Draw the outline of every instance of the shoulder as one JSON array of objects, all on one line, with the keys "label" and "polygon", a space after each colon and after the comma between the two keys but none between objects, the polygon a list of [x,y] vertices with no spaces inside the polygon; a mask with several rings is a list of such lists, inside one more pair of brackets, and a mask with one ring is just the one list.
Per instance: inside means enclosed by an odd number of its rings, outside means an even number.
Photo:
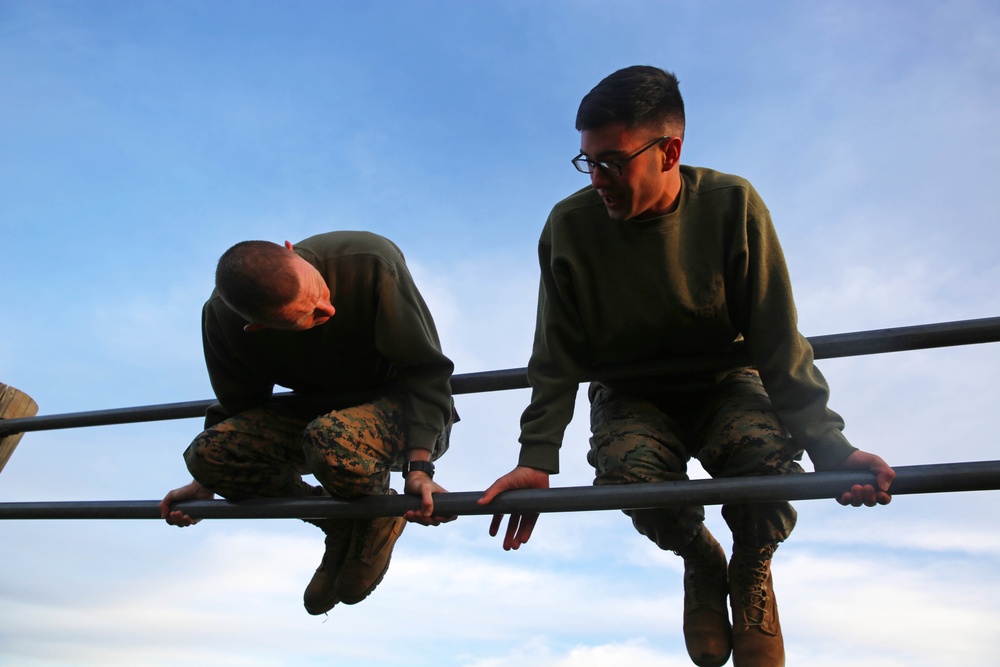
[{"label": "shoulder", "polygon": [[295,249],[304,255],[307,253],[317,257],[329,258],[356,255],[375,255],[391,262],[403,259],[402,252],[392,241],[375,233],[364,231],[343,230],[324,233],[312,236],[294,245]]},{"label": "shoulder", "polygon": [[202,325],[205,333],[219,333],[232,329],[241,329],[247,322],[224,302],[214,289],[202,308]]},{"label": "shoulder", "polygon": [[681,172],[685,187],[688,192],[688,200],[707,204],[713,208],[722,207],[729,212],[734,206],[747,211],[751,216],[754,212],[767,214],[767,208],[755,188],[746,178],[702,167],[693,167],[682,164]]},{"label": "shoulder", "polygon": [[568,216],[579,215],[588,215],[590,211],[605,211],[602,202],[596,191],[592,186],[588,185],[557,203],[553,208],[550,214],[550,220],[560,219]]},{"label": "shoulder", "polygon": [[748,180],[740,176],[726,173],[702,167],[697,167],[682,165],[680,169],[685,185],[695,193],[706,194],[715,192],[719,193],[730,191],[736,194],[740,192],[750,193],[756,191]]},{"label": "shoulder", "polygon": [[557,203],[552,209],[542,231],[541,241],[546,244],[551,242],[551,236],[559,236],[563,233],[578,237],[585,234],[587,229],[593,229],[596,223],[607,220],[606,210],[599,196],[594,188],[588,185]]}]

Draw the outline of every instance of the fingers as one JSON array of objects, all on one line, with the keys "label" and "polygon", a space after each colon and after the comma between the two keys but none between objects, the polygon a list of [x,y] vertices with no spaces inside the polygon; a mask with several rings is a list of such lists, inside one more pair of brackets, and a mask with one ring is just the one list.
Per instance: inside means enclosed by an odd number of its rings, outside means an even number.
[{"label": "fingers", "polygon": [[175,503],[193,500],[209,500],[214,498],[214,492],[192,479],[192,482],[184,486],[168,492],[159,505],[161,516],[169,524],[182,527],[197,524],[201,519],[194,519],[180,511],[171,509]]},{"label": "fingers", "polygon": [[548,478],[547,473],[542,481],[526,478],[526,471],[532,470],[526,468],[518,467],[494,481],[492,485],[488,487],[481,497],[477,502],[479,505],[487,504],[502,492],[514,489],[533,488],[547,488],[548,484]]},{"label": "fingers", "polygon": [[[516,550],[528,541],[533,531],[534,526],[539,516],[536,512],[526,514],[512,514],[508,523],[503,545],[504,550]],[[491,527],[491,535],[495,535],[495,529],[498,525],[497,515],[495,516]]]},{"label": "fingers", "polygon": [[891,501],[891,497],[888,493],[878,490],[873,485],[864,485],[856,484],[848,491],[837,498],[837,502],[845,506],[861,507],[863,505],[869,507],[873,507],[877,505],[888,505]]},{"label": "fingers", "polygon": [[166,519],[171,512],[171,506],[177,501],[176,490],[172,490],[166,494],[164,498],[160,501],[159,506],[161,518]]},{"label": "fingers", "polygon": [[837,498],[837,502],[845,506],[850,505],[856,507],[864,506],[873,507],[877,505],[886,505],[891,502],[890,487],[895,477],[896,473],[880,456],[860,451],[853,452],[838,468],[845,469],[867,470],[876,475],[875,485],[869,484],[857,484]]},{"label": "fingers", "polygon": [[883,495],[888,495],[887,493],[893,480],[894,480],[896,474],[893,469],[886,467],[885,469],[877,471],[877,478],[876,482],[879,490]]},{"label": "fingers", "polygon": [[433,496],[433,487],[429,484],[424,484],[421,490],[421,511],[425,517],[431,517],[433,514],[434,505]]},{"label": "fingers", "polygon": [[434,495],[440,493],[447,493],[446,489],[428,479],[420,480],[412,486],[407,482],[406,493],[413,495],[418,495],[421,500],[420,510],[407,510],[403,516],[407,521],[427,526],[435,526],[456,520],[457,516],[434,516]]},{"label": "fingers", "polygon": [[[477,503],[483,505],[487,504],[502,492],[513,489],[548,488],[549,484],[549,473],[531,468],[519,466],[509,473],[496,480],[484,493]],[[517,549],[529,540],[538,517],[538,513],[511,514],[504,537],[503,546],[505,550]],[[496,512],[493,516],[489,531],[491,536],[495,537],[498,533],[504,515]]]},{"label": "fingers", "polygon": [[520,527],[517,536],[517,543],[515,549],[522,544],[526,543],[529,539],[539,516],[540,515],[536,513],[521,515]]},{"label": "fingers", "polygon": [[403,514],[405,520],[412,523],[416,523],[427,526],[438,526],[442,521],[442,519],[438,517],[428,516],[424,515],[422,510],[409,510]]},{"label": "fingers", "polygon": [[185,527],[193,525],[199,522],[201,519],[193,519],[179,510],[173,510],[163,517],[168,524],[180,527]]},{"label": "fingers", "polygon": [[504,540],[503,545],[504,550],[507,551],[519,548],[520,542],[515,540],[519,529],[520,519],[520,515],[515,514],[511,514],[508,523],[507,529]]},{"label": "fingers", "polygon": [[490,526],[489,533],[491,537],[495,537],[498,533],[499,527],[503,520],[504,514],[494,514]]},{"label": "fingers", "polygon": [[186,527],[197,522],[190,517],[179,510],[170,509],[173,503],[177,501],[176,490],[168,493],[159,504],[159,507],[161,516],[168,524],[180,527]]},{"label": "fingers", "polygon": [[[489,487],[486,490],[481,497],[477,500],[477,504],[484,505],[490,502],[501,492],[506,489],[506,485],[500,483],[504,478],[500,478]],[[495,535],[495,532],[490,534]]]},{"label": "fingers", "polygon": [[839,500],[840,504],[845,505],[850,505],[856,507],[866,504],[866,488],[874,495],[874,489],[869,485],[864,486],[856,483],[851,489],[843,494]]},{"label": "fingers", "polygon": [[425,516],[420,512],[411,510],[405,513],[404,517],[408,522],[420,524],[426,526],[438,526],[442,524],[454,521],[458,516]]}]

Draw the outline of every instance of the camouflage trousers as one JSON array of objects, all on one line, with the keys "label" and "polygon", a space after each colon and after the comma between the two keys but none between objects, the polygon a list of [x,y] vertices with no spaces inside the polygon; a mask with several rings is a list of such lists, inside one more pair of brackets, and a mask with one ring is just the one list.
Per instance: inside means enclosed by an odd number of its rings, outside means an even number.
[{"label": "camouflage trousers", "polygon": [[[254,497],[293,497],[326,495],[348,498],[389,493],[390,469],[402,459],[405,453],[406,420],[402,412],[400,398],[384,397],[371,402],[336,410],[317,416],[305,416],[293,407],[267,406],[248,410],[225,420],[201,433],[184,452],[185,463],[195,480],[227,499],[236,500]],[[322,486],[312,486],[301,477],[311,472]]]},{"label": "camouflage trousers", "polygon": [[[687,463],[693,456],[713,478],[800,473],[802,449],[795,444],[779,420],[756,371],[749,369],[732,373],[715,387],[693,393],[640,396],[594,384],[591,388],[591,426],[593,435],[587,461],[596,469],[595,485],[687,480]],[[722,514],[733,534],[734,543],[749,547],[773,546],[787,538],[796,523],[796,511],[787,501],[723,506]],[[685,506],[626,511],[637,530],[663,549],[677,551],[690,544],[701,529],[705,515],[703,506]]]}]

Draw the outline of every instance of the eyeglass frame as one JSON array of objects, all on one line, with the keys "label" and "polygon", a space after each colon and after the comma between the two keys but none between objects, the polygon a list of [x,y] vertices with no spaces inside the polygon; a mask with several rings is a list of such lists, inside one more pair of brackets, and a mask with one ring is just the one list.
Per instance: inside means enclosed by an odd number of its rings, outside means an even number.
[{"label": "eyeglass frame", "polygon": [[[592,174],[599,167],[612,177],[620,177],[626,164],[654,146],[664,141],[672,138],[672,135],[665,135],[655,139],[634,153],[621,160],[595,161],[590,159],[582,152],[570,161],[579,172],[587,174]],[[588,167],[593,167],[586,171],[581,165]],[[613,166],[617,173],[611,169]]]}]

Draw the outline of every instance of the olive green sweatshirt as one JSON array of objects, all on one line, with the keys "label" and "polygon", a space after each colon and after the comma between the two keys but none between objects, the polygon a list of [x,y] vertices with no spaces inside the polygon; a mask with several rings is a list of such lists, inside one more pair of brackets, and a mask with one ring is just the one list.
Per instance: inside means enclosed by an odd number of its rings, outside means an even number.
[{"label": "olive green sweatshirt", "polygon": [[304,400],[323,394],[348,394],[362,401],[390,393],[402,395],[409,424],[407,447],[433,450],[453,417],[450,379],[454,365],[442,352],[433,319],[411,276],[399,249],[389,240],[368,232],[339,231],[313,236],[294,246],[295,252],[318,269],[329,287],[336,315],[323,324],[304,331],[264,330],[249,332],[242,330],[247,321],[230,309],[214,291],[203,309],[203,342],[209,377],[222,410],[210,410],[206,418],[206,428],[231,415],[269,402],[275,384],[292,390]]},{"label": "olive green sweatshirt", "polygon": [[[745,179],[705,169],[681,166],[682,186],[675,211],[651,220],[611,221],[597,192],[589,186],[555,205],[538,241],[541,275],[534,346],[527,369],[533,398],[522,416],[520,464],[558,473],[558,451],[572,414],[579,382],[598,368],[659,362],[722,354],[741,337],[784,426],[807,452],[817,469],[828,469],[855,451],[843,435],[843,419],[827,407],[828,385],[814,365],[811,345],[800,333],[786,264],[768,210],[754,189]],[[701,390],[736,368],[689,373],[612,384],[635,392]]]}]

